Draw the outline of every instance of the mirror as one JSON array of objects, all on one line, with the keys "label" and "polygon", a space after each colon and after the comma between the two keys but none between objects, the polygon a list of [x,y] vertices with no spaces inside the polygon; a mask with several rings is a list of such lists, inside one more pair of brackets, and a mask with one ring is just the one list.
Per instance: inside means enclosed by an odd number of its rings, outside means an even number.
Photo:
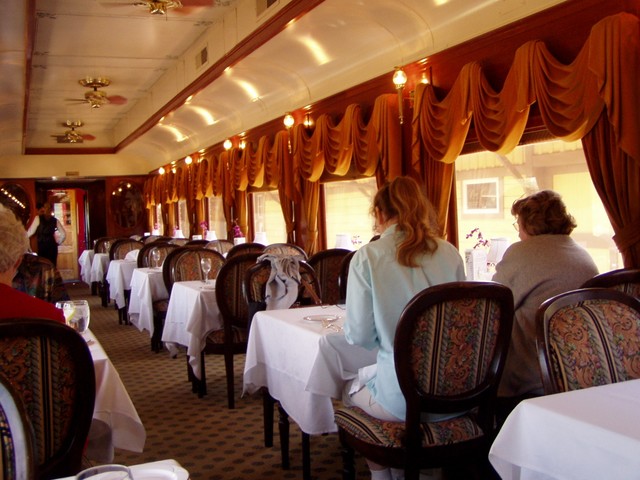
[{"label": "mirror", "polygon": [[6,183],[0,187],[0,203],[14,212],[16,216],[20,219],[25,227],[25,229],[30,219],[31,205],[30,197],[26,191],[21,185],[14,183]]},{"label": "mirror", "polygon": [[113,191],[111,195],[111,210],[116,222],[120,227],[128,229],[141,226],[144,216],[144,203],[142,194],[139,188],[130,182],[122,181],[118,185]]}]

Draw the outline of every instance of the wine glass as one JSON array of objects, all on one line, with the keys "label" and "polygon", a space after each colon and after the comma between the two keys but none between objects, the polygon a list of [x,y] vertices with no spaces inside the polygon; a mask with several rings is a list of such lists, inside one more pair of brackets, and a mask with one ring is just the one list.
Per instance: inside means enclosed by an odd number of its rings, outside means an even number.
[{"label": "wine glass", "polygon": [[151,252],[151,256],[153,263],[154,268],[159,268],[160,255],[160,251],[156,249],[155,249]]},{"label": "wine glass", "polygon": [[204,278],[204,283],[207,284],[208,282],[208,275],[211,270],[212,266],[211,262],[211,258],[207,257],[205,257],[200,260],[202,270],[204,274],[205,280]]},{"label": "wine glass", "polygon": [[95,478],[99,478],[102,480],[129,480],[133,479],[129,468],[123,465],[111,464],[94,466],[82,471],[75,476],[75,480],[82,480]]},{"label": "wine glass", "polygon": [[67,325],[73,328],[80,333],[83,334],[87,331],[90,320],[90,309],[87,300],[75,300],[71,301],[65,301],[62,306],[63,311]]}]

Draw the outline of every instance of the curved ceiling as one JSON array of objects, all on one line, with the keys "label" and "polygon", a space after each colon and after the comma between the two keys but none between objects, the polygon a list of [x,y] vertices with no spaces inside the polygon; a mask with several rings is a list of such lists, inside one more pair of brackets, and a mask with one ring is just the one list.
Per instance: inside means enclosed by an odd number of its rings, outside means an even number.
[{"label": "curved ceiling", "polygon": [[[331,0],[313,2],[276,0],[266,12],[257,15],[256,5],[264,0],[210,0],[210,6],[181,11],[169,11],[167,16],[153,16],[130,0],[8,0],[0,24],[0,157],[31,152],[45,153],[61,147],[67,153],[86,154],[89,148],[145,160],[151,169],[177,159],[283,115],[287,111],[300,108],[412,62],[562,2],[558,0]],[[108,77],[112,84],[102,89],[108,96],[126,97],[126,103],[110,103],[96,109],[81,101],[88,89],[77,82],[87,77]],[[66,131],[62,124],[68,120],[84,122],[79,131],[96,137],[79,144],[59,144],[54,136]],[[271,29],[271,38],[236,61],[238,54],[254,35],[260,35],[277,21],[284,27]],[[19,18],[33,18],[33,55],[27,72],[30,43],[25,41]],[[208,57],[202,66],[196,66],[204,48]],[[207,75],[207,82],[201,89],[197,78]],[[24,3],[34,5],[32,14],[25,11]],[[24,109],[28,108],[25,127],[21,129]],[[192,88],[200,89],[187,98]],[[167,105],[179,105],[167,112]]]}]

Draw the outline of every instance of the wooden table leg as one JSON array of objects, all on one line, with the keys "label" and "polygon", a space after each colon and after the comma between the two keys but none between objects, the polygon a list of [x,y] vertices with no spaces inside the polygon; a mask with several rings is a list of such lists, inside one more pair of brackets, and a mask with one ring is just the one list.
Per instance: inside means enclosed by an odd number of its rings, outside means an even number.
[{"label": "wooden table leg", "polygon": [[303,477],[304,480],[311,480],[311,472],[310,449],[310,435],[302,431],[302,455]]}]

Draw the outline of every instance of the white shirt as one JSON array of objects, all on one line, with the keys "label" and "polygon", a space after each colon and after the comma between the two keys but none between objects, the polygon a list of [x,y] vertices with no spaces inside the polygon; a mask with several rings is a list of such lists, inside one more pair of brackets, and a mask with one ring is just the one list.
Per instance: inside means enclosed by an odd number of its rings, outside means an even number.
[{"label": "white shirt", "polygon": [[[60,221],[56,218],[58,236],[56,240],[58,244],[62,244],[66,238],[66,232],[63,226]],[[37,215],[32,222],[29,227],[27,231],[27,236],[30,237],[35,234],[37,229],[40,224],[40,215]]]}]

